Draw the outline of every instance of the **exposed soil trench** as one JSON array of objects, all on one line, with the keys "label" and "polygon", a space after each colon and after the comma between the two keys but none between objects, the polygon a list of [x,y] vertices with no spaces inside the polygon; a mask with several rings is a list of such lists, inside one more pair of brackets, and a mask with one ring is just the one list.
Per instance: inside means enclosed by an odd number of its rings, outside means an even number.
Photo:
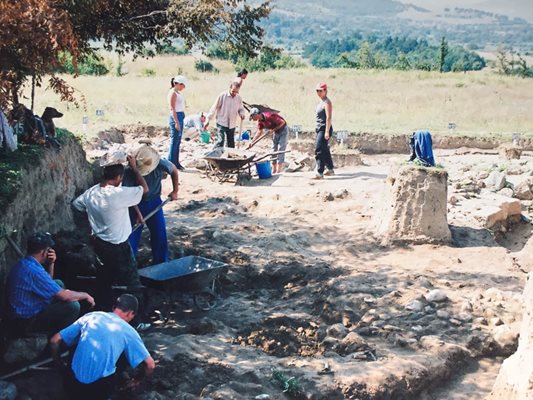
[{"label": "exposed soil trench", "polygon": [[[511,227],[501,236],[480,227],[469,213],[458,208],[448,216],[455,242],[450,246],[426,245],[395,247],[383,246],[372,234],[372,221],[392,161],[405,159],[405,155],[363,155],[364,165],[340,167],[335,176],[310,185],[311,172],[302,170],[262,180],[255,178],[241,186],[210,181],[202,172],[191,168],[181,174],[180,199],[165,207],[171,259],[192,254],[223,261],[229,265],[218,281],[218,304],[208,312],[197,310],[187,295],[172,305],[169,322],[163,323],[156,312],[165,300],[161,293],[149,290],[151,316],[155,326],[142,336],[159,364],[153,377],[134,393],[122,393],[126,398],[153,399],[409,399],[482,399],[489,393],[501,359],[514,351],[513,343],[505,346],[495,338],[499,325],[513,327],[520,321],[520,298],[525,276],[512,261],[512,254],[525,248],[532,230],[524,223]],[[437,161],[444,163],[452,179],[459,179],[482,163],[493,164],[498,156],[484,154],[466,155],[450,150],[437,151]],[[19,389],[33,399],[59,398],[61,392],[52,372],[35,372],[16,379]],[[185,163],[208,149],[207,145],[185,142],[183,151]],[[146,229],[138,260],[141,267],[150,263],[149,240]],[[448,296],[444,301],[428,301],[423,295],[438,288]],[[38,387],[45,375],[51,383],[46,391]],[[171,181],[164,181],[164,192],[170,191]]]}]

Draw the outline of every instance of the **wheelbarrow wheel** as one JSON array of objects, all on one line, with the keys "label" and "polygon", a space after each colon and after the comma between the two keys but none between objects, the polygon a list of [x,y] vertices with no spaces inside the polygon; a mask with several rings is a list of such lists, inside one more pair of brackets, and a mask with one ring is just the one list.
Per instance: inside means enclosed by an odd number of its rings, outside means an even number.
[{"label": "wheelbarrow wheel", "polygon": [[215,307],[217,302],[217,297],[213,290],[209,288],[210,289],[205,289],[201,292],[195,293],[193,297],[194,302],[197,308],[203,311],[208,311]]}]

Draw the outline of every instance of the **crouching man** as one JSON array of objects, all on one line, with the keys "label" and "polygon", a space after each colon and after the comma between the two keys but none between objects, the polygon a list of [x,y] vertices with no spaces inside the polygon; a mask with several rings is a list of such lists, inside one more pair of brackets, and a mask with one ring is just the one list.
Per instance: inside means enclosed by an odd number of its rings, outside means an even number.
[{"label": "crouching man", "polygon": [[[135,296],[128,294],[124,294],[116,299],[112,312],[105,312],[99,311],[86,314],[71,325],[54,335],[50,340],[50,346],[52,354],[56,362],[65,372],[65,387],[70,398],[78,400],[89,400],[107,399],[111,397],[117,382],[117,362],[123,353],[133,369],[144,362],[144,375],[148,376],[152,374],[155,364],[138,333],[129,323],[134,317],[138,308],[138,302]],[[60,358],[60,343],[65,343],[68,347],[75,346],[71,366],[66,366]]]},{"label": "crouching man", "polygon": [[51,334],[69,325],[78,318],[80,311],[79,301],[86,301],[92,308],[95,304],[94,299],[87,293],[63,289],[57,282],[53,280],[56,255],[53,247],[55,243],[49,233],[39,232],[29,237],[27,241],[27,256],[14,265],[10,272],[7,284],[8,298],[8,312],[12,336],[24,336],[31,333],[42,332]]}]

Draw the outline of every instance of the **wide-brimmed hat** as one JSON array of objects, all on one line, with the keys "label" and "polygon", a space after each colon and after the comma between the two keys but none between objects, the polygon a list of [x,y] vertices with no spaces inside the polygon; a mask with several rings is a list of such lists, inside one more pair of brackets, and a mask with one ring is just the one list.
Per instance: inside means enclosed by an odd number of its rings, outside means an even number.
[{"label": "wide-brimmed hat", "polygon": [[132,156],[135,158],[137,167],[141,175],[144,176],[149,174],[156,169],[159,164],[160,157],[157,151],[151,147],[147,145],[142,145],[137,149],[133,152]]}]

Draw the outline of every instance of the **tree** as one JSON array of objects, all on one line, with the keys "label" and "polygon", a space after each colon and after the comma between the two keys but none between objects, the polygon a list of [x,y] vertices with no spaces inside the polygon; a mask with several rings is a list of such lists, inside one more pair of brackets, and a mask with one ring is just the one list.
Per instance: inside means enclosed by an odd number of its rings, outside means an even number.
[{"label": "tree", "polygon": [[448,44],[444,36],[443,36],[441,40],[439,56],[439,70],[441,74],[444,70],[445,59],[449,51]]},{"label": "tree", "polygon": [[246,0],[203,0],[199,1],[175,0],[1,0],[0,6],[0,103],[2,107],[18,103],[21,87],[31,77],[37,85],[41,84],[43,77],[49,73],[49,86],[66,101],[75,101],[74,90],[55,74],[60,64],[60,55],[66,53],[71,53],[75,67],[80,58],[95,54],[94,42],[99,42],[107,50],[116,50],[120,55],[130,51],[136,56],[141,55],[146,46],[154,46],[158,49],[171,43],[173,38],[181,38],[189,48],[195,45],[205,46],[213,41],[222,41],[231,51],[250,56],[255,55],[262,45],[263,30],[259,25],[259,21],[270,14],[269,0],[255,6],[248,5]]}]

